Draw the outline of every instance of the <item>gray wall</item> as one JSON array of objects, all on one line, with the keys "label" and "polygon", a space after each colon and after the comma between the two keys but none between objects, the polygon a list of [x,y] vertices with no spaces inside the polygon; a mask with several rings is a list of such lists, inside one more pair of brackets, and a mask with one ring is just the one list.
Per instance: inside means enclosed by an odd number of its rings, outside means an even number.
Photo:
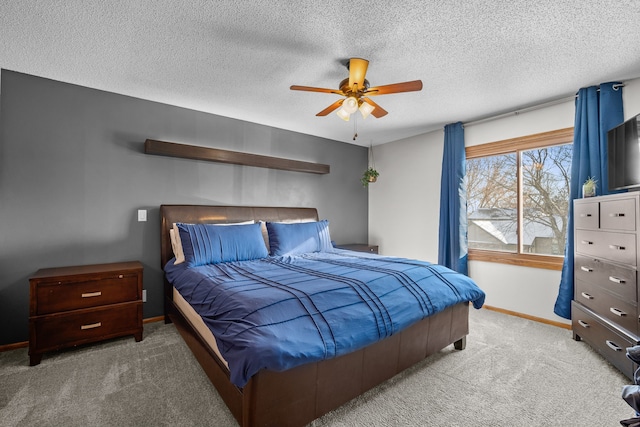
[{"label": "gray wall", "polygon": [[[144,265],[144,287],[148,293],[143,316],[152,317],[162,315],[162,274],[159,257],[159,205],[177,203],[236,205],[317,207],[321,218],[329,219],[332,238],[338,243],[367,242],[368,194],[358,181],[367,164],[367,148],[153,102],[2,70],[0,100],[0,345],[28,340],[29,276],[41,268],[60,266],[138,260]],[[332,168],[330,174],[323,175],[273,170],[143,154],[143,144],[147,138],[327,164]],[[137,222],[137,209],[148,209],[148,222]]]}]

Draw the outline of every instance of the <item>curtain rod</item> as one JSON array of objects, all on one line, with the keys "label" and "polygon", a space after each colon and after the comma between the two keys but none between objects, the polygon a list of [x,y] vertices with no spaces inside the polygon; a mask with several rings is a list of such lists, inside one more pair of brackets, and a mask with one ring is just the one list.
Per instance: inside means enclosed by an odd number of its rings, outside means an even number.
[{"label": "curtain rod", "polygon": [[[463,127],[475,125],[495,120],[514,115],[518,115],[522,113],[533,111],[547,107],[567,102],[574,100],[578,96],[576,95],[567,96],[536,105],[515,110],[497,115],[464,123],[463,122]],[[624,83],[620,83],[612,86],[615,91],[620,87],[624,87],[626,85]],[[600,91],[599,87],[597,90]]]}]

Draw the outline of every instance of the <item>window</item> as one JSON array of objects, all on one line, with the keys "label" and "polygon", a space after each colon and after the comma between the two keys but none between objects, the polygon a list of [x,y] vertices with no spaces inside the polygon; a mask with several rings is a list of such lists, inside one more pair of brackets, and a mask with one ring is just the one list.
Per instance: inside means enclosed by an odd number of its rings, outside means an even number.
[{"label": "window", "polygon": [[569,185],[572,151],[573,127],[560,130],[466,148],[467,165],[466,178],[469,259],[561,270],[568,223]]}]

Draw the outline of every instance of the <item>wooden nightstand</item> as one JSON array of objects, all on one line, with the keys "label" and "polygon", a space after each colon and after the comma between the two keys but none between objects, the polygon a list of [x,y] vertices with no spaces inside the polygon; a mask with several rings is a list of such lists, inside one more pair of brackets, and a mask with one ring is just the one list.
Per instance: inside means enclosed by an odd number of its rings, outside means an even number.
[{"label": "wooden nightstand", "polygon": [[363,252],[367,252],[371,253],[378,254],[378,245],[358,244],[353,243],[355,244],[350,244],[336,245],[335,247],[339,249],[342,249]]},{"label": "wooden nightstand", "polygon": [[43,353],[77,345],[128,335],[134,335],[136,341],[141,341],[143,332],[142,321],[143,304],[142,299],[143,267],[139,261],[42,269],[29,279],[30,283],[29,352],[31,366],[39,364]]}]

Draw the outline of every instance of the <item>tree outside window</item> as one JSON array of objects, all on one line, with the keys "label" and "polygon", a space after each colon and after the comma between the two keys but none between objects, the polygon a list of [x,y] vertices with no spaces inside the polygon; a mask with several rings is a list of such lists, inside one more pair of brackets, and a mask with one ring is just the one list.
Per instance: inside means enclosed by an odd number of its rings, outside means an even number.
[{"label": "tree outside window", "polygon": [[[513,257],[529,255],[563,257],[568,223],[569,185],[572,151],[572,143],[565,143],[572,133],[562,129],[561,139],[556,133],[549,133],[552,138],[525,137],[520,144],[513,140],[498,142],[493,151],[491,146],[483,147],[480,153],[467,149],[466,173],[468,230],[468,243],[470,251],[470,259],[476,259],[480,252],[504,253],[489,257],[488,261],[516,263]],[[514,256],[504,258],[510,254]]]}]

